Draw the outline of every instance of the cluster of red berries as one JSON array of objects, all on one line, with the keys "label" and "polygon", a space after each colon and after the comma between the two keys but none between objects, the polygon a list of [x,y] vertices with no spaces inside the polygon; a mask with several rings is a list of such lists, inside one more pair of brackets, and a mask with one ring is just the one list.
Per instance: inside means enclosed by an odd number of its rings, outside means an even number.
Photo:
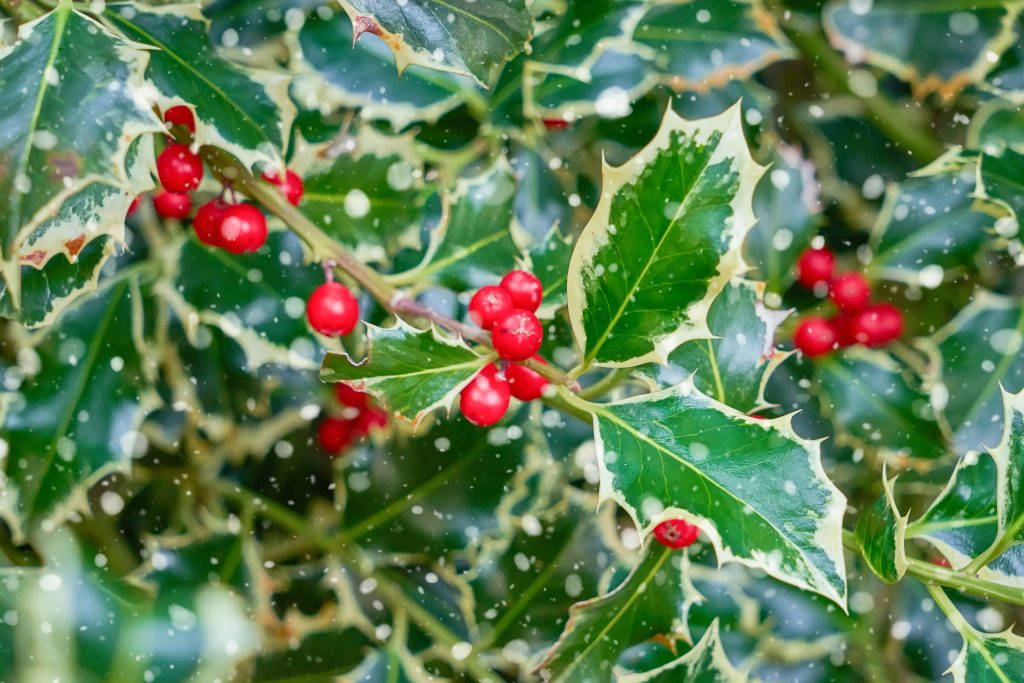
[{"label": "cluster of red berries", "polygon": [[797,275],[800,283],[808,289],[827,285],[829,297],[838,309],[838,314],[830,318],[819,316],[808,316],[801,321],[794,335],[794,345],[809,357],[821,356],[837,348],[860,344],[875,348],[884,346],[900,337],[903,329],[903,318],[898,308],[888,303],[870,304],[871,288],[865,277],[858,273],[847,273],[834,276],[835,256],[826,248],[812,248],[804,252],[798,260]]},{"label": "cluster of red berries", "polygon": [[699,528],[681,519],[670,519],[660,523],[654,528],[653,533],[656,539],[662,544],[670,548],[677,549],[688,547],[696,541],[699,535]]},{"label": "cluster of red berries", "polygon": [[516,269],[506,275],[498,286],[485,286],[476,292],[469,303],[469,316],[480,327],[491,332],[492,345],[500,358],[507,362],[502,371],[493,363],[484,367],[462,391],[460,397],[460,410],[469,421],[480,426],[490,426],[500,420],[507,410],[512,396],[524,401],[538,399],[549,383],[542,375],[516,362],[532,358],[545,363],[537,354],[543,341],[543,328],[535,313],[541,302],[543,289],[539,280],[530,273]]},{"label": "cluster of red berries", "polygon": [[387,413],[374,405],[367,394],[356,390],[344,384],[335,385],[336,398],[344,408],[343,417],[328,416],[320,424],[318,430],[318,440],[322,448],[333,456],[341,453],[358,440],[368,436],[373,429],[386,427],[388,419]]},{"label": "cluster of red berries", "polygon": [[[237,254],[257,251],[266,242],[267,226],[264,214],[255,206],[246,202],[230,203],[220,196],[200,206],[192,220],[197,237],[206,244]],[[191,214],[193,206],[191,192],[198,188],[203,176],[203,164],[201,158],[187,144],[169,143],[157,158],[157,170],[162,188],[152,199],[158,215],[168,218],[185,219]],[[269,171],[263,175],[264,180],[280,187],[283,194],[294,206],[300,202],[304,192],[302,179],[289,169],[284,176]],[[194,134],[196,125],[192,111],[186,106],[175,106],[164,112],[165,123],[184,127]]]}]

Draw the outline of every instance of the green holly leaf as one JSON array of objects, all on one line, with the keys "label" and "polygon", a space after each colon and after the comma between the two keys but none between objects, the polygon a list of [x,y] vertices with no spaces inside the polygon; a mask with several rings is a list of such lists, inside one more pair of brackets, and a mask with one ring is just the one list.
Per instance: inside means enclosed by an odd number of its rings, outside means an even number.
[{"label": "green holly leaf", "polygon": [[1018,220],[1024,215],[1024,195],[1019,180],[1024,169],[1024,154],[1011,149],[1005,149],[998,155],[982,153],[978,165],[978,190],[981,195],[1005,208]]},{"label": "green holly leaf", "polygon": [[633,30],[633,41],[653,51],[656,68],[664,74],[663,81],[678,91],[685,90],[703,92],[734,79],[744,79],[766,66],[787,56],[789,52],[771,15],[759,3],[740,0],[698,0],[684,4],[657,4],[646,13]]},{"label": "green holly leaf", "polygon": [[910,375],[910,371],[885,352],[853,348],[824,357],[814,364],[814,377],[817,381],[823,410],[831,416],[837,434],[859,446],[917,458],[937,458],[947,452],[946,442],[929,396]]},{"label": "green holly leaf", "polygon": [[3,435],[9,455],[2,463],[7,485],[0,490],[0,512],[19,536],[27,534],[45,520],[57,523],[84,507],[83,490],[110,471],[127,469],[133,455],[146,448],[146,440],[138,431],[143,419],[156,400],[144,373],[140,333],[144,306],[138,280],[127,271],[105,283],[95,296],[65,313],[60,322],[33,346],[39,368],[15,392],[4,395]]},{"label": "green holly leaf", "polygon": [[752,419],[705,396],[688,381],[673,388],[612,403],[599,404],[579,403],[593,415],[600,462],[602,499],[613,499],[631,516],[644,537],[663,519],[684,518],[699,526],[715,547],[720,563],[733,561],[760,568],[771,576],[845,605],[846,583],[841,544],[841,523],[846,500],[822,470],[819,443],[802,440],[793,432],[788,417],[771,420]]},{"label": "green holly leaf", "polygon": [[1010,392],[1020,391],[1024,386],[1024,354],[1020,353],[1024,343],[1024,308],[1019,299],[1006,298],[979,289],[968,306],[931,337],[919,342],[933,359],[936,369],[930,394],[937,397],[944,418],[952,431],[957,452],[964,453],[997,442],[1002,432],[1002,408],[1000,385]]},{"label": "green holly leaf", "polygon": [[[971,453],[961,458],[947,485],[923,515],[907,527],[908,538],[923,539],[932,545],[956,568],[962,568],[992,545],[998,536],[999,519],[996,500],[997,470],[993,458],[987,453]],[[979,570],[978,577],[997,583],[1024,588],[1024,545],[1016,544],[1011,546]]]},{"label": "green holly leaf", "polygon": [[185,239],[176,244],[170,258],[175,270],[157,286],[157,292],[176,312],[194,346],[203,347],[209,340],[209,335],[200,331],[201,326],[215,327],[239,344],[245,350],[250,371],[269,363],[311,370],[317,366],[319,350],[306,321],[304,303],[315,288],[324,282],[322,270],[315,265],[306,265],[302,247],[295,235],[287,232],[271,232],[264,249],[252,254],[236,255],[204,245],[194,238]]},{"label": "green holly leaf", "polygon": [[407,138],[393,138],[373,133],[361,130],[355,153],[336,154],[333,145],[309,147],[292,160],[291,167],[304,178],[305,191],[300,210],[329,235],[350,248],[361,261],[386,261],[402,246],[417,247],[425,200],[422,163],[410,153],[411,141]]},{"label": "green holly leaf", "polygon": [[809,246],[822,219],[814,168],[798,151],[789,147],[780,147],[767,172],[758,184],[754,197],[754,211],[757,221],[747,237],[744,253],[758,274],[766,283],[768,292],[782,295],[795,280],[797,259]]},{"label": "green holly leaf", "polygon": [[940,285],[946,273],[971,266],[974,258],[985,244],[994,221],[990,216],[972,209],[976,185],[972,176],[958,173],[945,173],[910,179],[890,190],[872,232],[870,245],[873,253],[868,273],[880,278],[905,282],[912,285],[934,288]]},{"label": "green holly leaf", "polygon": [[1003,390],[1004,417],[1003,422],[1003,435],[997,446],[989,451],[995,463],[997,471],[997,504],[1000,535],[1015,540],[1024,538],[1024,483],[1021,479],[1021,474],[1024,470],[1024,391],[1014,394],[1009,393]]},{"label": "green holly leaf", "polygon": [[729,283],[718,295],[708,311],[707,321],[714,338],[686,342],[675,349],[669,356],[666,365],[651,364],[639,367],[639,372],[650,378],[658,388],[672,387],[691,377],[698,389],[722,403],[742,412],[748,413],[769,406],[764,397],[764,388],[771,373],[788,355],[774,348],[775,329],[789,313],[767,309],[763,302],[764,283],[736,279]]},{"label": "green holly leaf", "polygon": [[325,18],[315,12],[307,16],[295,39],[299,48],[297,64],[300,73],[295,80],[293,92],[298,102],[306,104],[308,108],[324,111],[330,108],[358,108],[363,119],[388,121],[396,131],[416,122],[436,123],[441,117],[464,103],[466,93],[476,91],[476,85],[472,79],[417,66],[408,69],[400,77],[396,76],[393,56],[387,43],[372,37],[354,41],[351,21],[340,12]]},{"label": "green holly leaf", "polygon": [[[670,351],[685,341],[710,337],[706,310],[731,277],[745,267],[739,250],[753,222],[752,196],[762,169],[751,158],[743,135],[739,105],[718,116],[690,122],[680,118],[669,108],[655,138],[631,160],[617,168],[605,167],[601,200],[576,244],[569,269],[568,302],[573,329],[587,365],[632,366],[648,362],[666,362]],[[680,278],[680,263],[686,263],[686,277]]]},{"label": "green holly leaf", "polygon": [[451,0],[440,4],[421,0],[410,0],[402,6],[387,0],[339,0],[352,21],[356,39],[366,32],[379,37],[391,48],[400,75],[409,65],[418,65],[433,69],[471,76],[485,87],[493,82],[503,64],[523,51],[532,31],[532,22],[524,0]]},{"label": "green holly leaf", "polygon": [[144,8],[133,3],[108,4],[101,17],[112,27],[134,41],[152,48],[145,78],[154,86],[162,110],[181,104],[190,105],[194,110],[197,127],[195,137],[197,144],[217,146],[227,150],[250,168],[261,162],[277,166],[281,165],[295,109],[287,93],[289,78],[283,74],[246,68],[228,61],[217,54],[210,38],[208,23],[196,5],[168,5]]},{"label": "green holly leaf", "polygon": [[689,683],[742,683],[748,680],[747,675],[735,668],[731,663],[724,649],[719,631],[719,621],[715,620],[697,644],[682,656],[667,664],[646,672],[620,676],[615,679],[620,683],[671,683],[685,680]]},{"label": "green holly leaf", "polygon": [[1020,11],[1019,7],[1000,3],[979,6],[976,2],[960,0],[933,7],[896,0],[878,0],[862,8],[851,0],[843,0],[829,5],[824,15],[824,22],[831,41],[855,62],[864,61],[887,71],[912,84],[919,98],[936,91],[942,98],[951,99],[967,86],[981,81],[994,65],[998,56],[1014,43],[1013,17]]},{"label": "green holly leaf", "polygon": [[1019,680],[1024,676],[1024,638],[1018,636],[1008,629],[1000,633],[985,633],[974,628],[960,615],[953,622],[963,639],[963,645],[958,657],[952,664],[949,671],[953,676],[955,683],[1006,683]]},{"label": "green holly leaf", "polygon": [[418,423],[429,413],[439,408],[450,409],[460,391],[492,358],[478,355],[460,339],[451,339],[441,336],[436,329],[418,330],[399,320],[394,327],[384,328],[368,325],[368,351],[366,359],[357,364],[345,353],[330,353],[324,358],[320,379],[326,382],[341,382],[374,396],[396,415]]},{"label": "green holly leaf", "polygon": [[625,580],[609,593],[574,605],[570,610],[568,622],[561,636],[536,669],[545,679],[557,682],[611,680],[613,665],[625,649],[656,636],[672,639],[679,637],[681,625],[682,577],[678,562],[680,554],[655,543]]},{"label": "green holly leaf", "polygon": [[1000,151],[1008,147],[1018,151],[1024,150],[1024,109],[1001,99],[993,99],[980,107],[978,111],[972,118],[967,137],[967,147],[972,150],[983,149],[991,153]]},{"label": "green holly leaf", "polygon": [[463,291],[497,283],[503,275],[509,271],[520,253],[511,230],[516,182],[512,171],[506,159],[502,156],[493,166],[478,177],[459,180],[453,193],[444,197],[445,207],[440,225],[433,229],[430,243],[419,266],[391,277],[392,283],[401,286],[426,280],[435,282],[456,291]]},{"label": "green holly leaf", "polygon": [[[18,42],[0,51],[0,91],[21,94],[7,104],[0,118],[0,158],[6,171],[0,175],[3,248],[0,275],[4,281],[5,308],[25,322],[36,325],[51,321],[77,290],[61,282],[52,296],[40,303],[39,277],[27,272],[26,268],[42,269],[57,256],[72,264],[91,240],[108,237],[123,243],[125,211],[134,195],[151,187],[148,170],[135,174],[128,149],[139,136],[164,129],[142,98],[142,71],[146,65],[147,53],[114,35],[63,1],[55,10],[20,28]],[[30,310],[20,314],[22,279],[34,279],[33,289],[28,292]],[[79,290],[88,288],[95,278],[80,266]],[[57,264],[49,272],[70,275],[68,267]],[[152,146],[146,145],[141,156],[152,162]],[[82,69],[83,58],[88,58],[90,69]]]},{"label": "green holly leaf", "polygon": [[888,583],[894,583],[900,580],[906,572],[908,565],[905,549],[908,515],[901,515],[896,505],[893,488],[897,478],[888,479],[883,466],[883,495],[859,517],[855,532],[856,538],[866,563],[875,574]]}]

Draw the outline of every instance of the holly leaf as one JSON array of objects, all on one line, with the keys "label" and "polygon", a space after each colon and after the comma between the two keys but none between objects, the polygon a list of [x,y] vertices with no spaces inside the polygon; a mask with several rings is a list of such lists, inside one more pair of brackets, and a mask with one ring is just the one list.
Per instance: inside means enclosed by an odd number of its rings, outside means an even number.
[{"label": "holly leaf", "polygon": [[1019,221],[1024,214],[1024,189],[1021,185],[1020,177],[1024,168],[1024,154],[1012,149],[1003,149],[999,155],[983,153],[978,162],[978,190],[981,195],[1003,207]]},{"label": "holly leaf", "polygon": [[127,469],[132,457],[145,450],[146,440],[138,431],[143,418],[157,401],[143,372],[139,335],[143,307],[139,285],[128,272],[106,282],[97,295],[65,313],[60,322],[34,345],[39,370],[12,393],[4,395],[3,435],[9,455],[0,461],[7,484],[0,489],[0,513],[21,538],[47,519],[56,524],[86,507],[83,492],[88,486],[111,471]]},{"label": "holly leaf", "polygon": [[[611,366],[633,366],[648,362],[666,362],[670,352],[682,342],[711,336],[706,317],[712,301],[733,275],[745,267],[739,250],[753,222],[752,195],[763,169],[751,159],[743,134],[738,104],[717,117],[689,122],[668,109],[656,137],[636,156],[617,169],[605,165],[601,200],[575,246],[569,270],[568,305],[575,336],[584,353],[584,363]],[[685,277],[680,277],[680,263],[686,263]]]},{"label": "holly leaf", "polygon": [[823,17],[829,39],[854,62],[865,62],[883,69],[910,83],[919,99],[934,92],[949,101],[968,85],[981,81],[994,65],[999,55],[1014,42],[1013,18],[1020,12],[1020,7],[999,4],[984,6],[965,0],[948,3],[940,7],[927,7],[896,0],[876,0],[870,5],[862,7],[849,0],[829,4]]},{"label": "holly leaf", "polygon": [[449,339],[440,335],[436,329],[418,330],[399,320],[394,327],[384,328],[368,325],[368,352],[365,360],[356,363],[345,353],[328,353],[323,362],[320,378],[326,382],[342,382],[356,389],[373,395],[397,416],[408,419],[417,424],[429,413],[439,408],[449,410],[461,390],[492,358],[478,355],[460,339]]},{"label": "holly leaf", "polygon": [[1024,676],[1024,638],[1018,636],[1008,629],[1000,633],[985,633],[974,628],[962,616],[953,622],[963,639],[963,645],[958,657],[948,670],[953,676],[955,683],[1000,683],[1017,680]]},{"label": "holly leaf", "polygon": [[415,122],[436,123],[442,116],[463,104],[465,92],[477,89],[472,79],[416,66],[405,71],[400,78],[395,75],[394,59],[388,44],[374,36],[354,41],[351,20],[339,13],[325,18],[316,13],[310,13],[295,37],[300,58],[295,61],[299,72],[295,80],[293,91],[297,100],[312,109],[343,108],[358,108],[363,119],[387,121],[398,131]]},{"label": "holly leaf", "polygon": [[796,263],[801,253],[808,248],[821,220],[821,209],[814,167],[793,148],[783,146],[778,148],[770,166],[770,171],[763,176],[756,189],[753,202],[757,221],[747,237],[744,253],[771,293],[782,294],[795,281]]},{"label": "holly leaf", "polygon": [[614,500],[632,517],[644,538],[662,519],[683,518],[700,527],[714,545],[720,563],[734,562],[759,568],[778,579],[845,605],[846,583],[841,544],[841,524],[846,499],[822,471],[819,443],[802,440],[792,430],[789,417],[766,420],[752,419],[701,394],[690,380],[670,389],[606,404],[581,403],[593,416],[601,470],[600,498]]},{"label": "holly leaf", "polygon": [[764,283],[737,279],[729,283],[718,295],[708,311],[707,321],[713,338],[686,342],[675,349],[669,356],[666,365],[651,364],[640,367],[638,371],[650,379],[659,389],[674,386],[692,377],[698,389],[722,403],[742,412],[748,413],[769,406],[764,397],[764,388],[771,373],[788,355],[774,348],[775,329],[789,313],[767,309],[763,302]]},{"label": "holly leaf", "polygon": [[656,636],[672,639],[680,634],[682,594],[682,577],[678,563],[679,554],[655,543],[625,580],[609,593],[574,605],[570,610],[569,619],[562,635],[535,670],[547,680],[560,681],[611,680],[612,667],[624,649]]},{"label": "holly leaf", "polygon": [[855,535],[863,556],[870,569],[880,578],[889,583],[895,583],[901,579],[906,572],[908,565],[905,549],[908,515],[901,515],[896,505],[893,489],[897,478],[888,479],[883,466],[883,495],[859,517],[855,531]]},{"label": "holly leaf", "polygon": [[152,48],[145,76],[155,89],[161,109],[183,104],[193,109],[196,122],[195,140],[199,144],[224,148],[250,168],[260,162],[281,166],[295,109],[288,95],[289,77],[283,74],[242,67],[218,56],[210,39],[208,23],[197,5],[167,5],[144,8],[133,3],[114,3],[107,5],[101,17],[111,26],[132,40]]},{"label": "holly leaf", "polygon": [[516,183],[512,170],[505,158],[501,157],[493,166],[478,177],[459,180],[453,194],[444,196],[444,211],[441,222],[432,232],[430,243],[419,266],[391,277],[393,283],[400,286],[428,280],[457,291],[463,291],[498,282],[520,253],[511,231]]},{"label": "holly leaf", "polygon": [[963,453],[997,442],[1002,432],[1002,409],[1000,385],[1009,391],[1016,392],[1024,388],[1024,354],[1020,353],[1024,340],[1024,307],[1019,300],[1000,296],[980,290],[960,313],[931,337],[918,343],[932,358],[936,370],[931,380],[931,395],[939,397],[943,417],[951,429],[957,451]]},{"label": "holly leaf", "polygon": [[910,375],[910,371],[885,352],[850,349],[823,358],[814,364],[814,376],[819,387],[822,409],[830,415],[837,434],[859,446],[916,458],[937,458],[947,452],[945,438],[930,402],[930,397]]},{"label": "holly leaf", "polygon": [[656,68],[665,75],[661,79],[675,90],[704,92],[734,79],[744,79],[771,63],[784,58],[788,53],[772,15],[757,2],[729,0],[697,0],[684,4],[657,4],[642,17],[633,32],[633,41],[653,51]]},{"label": "holly leaf", "polygon": [[525,254],[524,267],[541,281],[543,295],[541,307],[537,314],[551,318],[557,310],[566,304],[566,295],[567,272],[572,252],[572,241],[563,236],[557,225],[553,225],[548,233],[544,238],[533,243]]},{"label": "holly leaf", "polygon": [[[999,521],[996,498],[997,474],[995,462],[989,454],[972,452],[961,458],[946,486],[923,515],[907,527],[908,538],[928,540],[955,568],[962,568],[996,542]],[[1013,545],[978,571],[978,576],[987,580],[1024,589],[1024,545]]]},{"label": "holly leaf", "polygon": [[300,210],[328,234],[351,249],[361,261],[386,261],[402,246],[419,247],[419,228],[424,214],[423,165],[407,151],[412,142],[406,138],[392,138],[362,130],[355,153],[335,155],[332,145],[307,148],[292,160],[291,167],[303,177],[305,190]]},{"label": "holly leaf", "polygon": [[719,631],[719,623],[716,619],[707,630],[699,642],[684,655],[667,664],[646,672],[625,675],[615,678],[620,683],[671,683],[675,681],[686,681],[692,683],[742,683],[748,680],[747,676],[732,665],[724,649]]},{"label": "holly leaf", "polygon": [[996,465],[997,477],[997,505],[1000,535],[1016,541],[1024,536],[1024,483],[1021,479],[1024,468],[1024,391],[1014,394],[1003,391],[1004,418],[1003,423],[1003,435],[997,446],[989,451]]},{"label": "holly leaf", "polygon": [[524,0],[449,0],[443,3],[436,3],[425,0],[411,0],[401,5],[388,0],[339,0],[352,22],[356,39],[366,32],[380,37],[392,49],[399,74],[413,64],[433,69],[471,76],[485,87],[494,81],[500,68],[505,62],[523,51],[532,31],[532,22]]},{"label": "holly leaf", "polygon": [[[21,94],[11,99],[0,115],[0,159],[6,172],[0,173],[3,250],[0,272],[4,281],[5,308],[27,323],[38,325],[53,319],[74,291],[62,283],[50,299],[39,304],[39,280],[25,268],[43,269],[55,256],[73,264],[88,242],[107,236],[119,242],[124,240],[124,217],[132,196],[151,187],[148,170],[136,175],[131,167],[128,149],[137,137],[164,129],[140,95],[147,53],[107,31],[63,0],[55,10],[19,28],[17,43],[0,50],[0,91]],[[23,277],[34,280],[30,306],[35,308],[20,314]],[[82,289],[88,288],[93,276],[92,271],[78,281]],[[146,146],[148,165],[152,163],[152,146]],[[49,272],[65,271],[69,269],[56,264]],[[86,57],[91,68],[81,68]]]},{"label": "holly leaf", "polygon": [[314,265],[305,265],[303,248],[295,235],[288,232],[271,232],[266,247],[255,253],[235,255],[202,244],[193,238],[182,240],[169,258],[174,268],[169,277],[157,284],[157,292],[176,311],[193,346],[202,347],[209,343],[209,336],[200,331],[201,326],[216,327],[246,350],[249,370],[254,370],[266,364],[279,364],[302,369],[312,369],[317,366],[320,350],[306,323],[304,303],[315,288],[323,282],[322,270]]},{"label": "holly leaf", "polygon": [[876,277],[904,282],[915,286],[938,287],[947,272],[954,272],[972,264],[973,259],[986,242],[994,221],[990,216],[972,209],[975,184],[973,177],[965,174],[945,173],[939,175],[912,178],[890,189],[873,230],[870,244],[873,253],[868,271]]}]

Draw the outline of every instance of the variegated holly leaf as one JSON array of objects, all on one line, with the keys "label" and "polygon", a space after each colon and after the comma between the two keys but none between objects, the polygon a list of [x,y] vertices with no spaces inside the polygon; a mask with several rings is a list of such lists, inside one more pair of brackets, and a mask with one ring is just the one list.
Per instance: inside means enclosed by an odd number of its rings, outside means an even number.
[{"label": "variegated holly leaf", "polygon": [[1000,537],[1005,537],[1013,541],[1024,540],[1024,468],[1024,390],[1014,395],[1003,390],[1003,434],[999,444],[990,450],[997,472],[997,505]]},{"label": "variegated holly leaf", "polygon": [[510,268],[520,252],[511,232],[516,181],[508,163],[503,157],[479,177],[459,180],[454,192],[444,198],[445,208],[440,225],[433,229],[430,243],[419,266],[390,278],[397,286],[415,282],[431,281],[457,291],[463,291],[497,283]]},{"label": "variegated holly leaf", "polygon": [[9,617],[0,629],[0,659],[6,675],[20,676],[19,680],[103,681],[169,680],[168,671],[174,680],[217,678],[225,680],[234,675],[237,666],[259,649],[261,637],[241,599],[217,580],[218,568],[207,554],[198,572],[178,575],[174,587],[158,586],[154,595],[140,590],[137,582],[124,580],[105,567],[108,557],[77,542],[69,532],[42,535],[39,541],[48,562],[43,568],[0,568],[0,610]]},{"label": "variegated holly leaf", "polygon": [[295,37],[298,73],[294,83],[293,92],[299,102],[326,113],[337,108],[359,108],[362,118],[386,121],[399,130],[415,122],[435,123],[444,115],[464,103],[466,92],[476,91],[477,85],[470,78],[416,66],[407,70],[399,77],[395,72],[394,60],[388,44],[372,35],[353,41],[352,22],[341,12],[325,17],[315,12],[309,15]]},{"label": "variegated holly leaf", "polygon": [[663,74],[662,80],[675,90],[703,92],[732,80],[745,78],[771,63],[787,56],[788,52],[772,14],[766,11],[757,0],[696,0],[683,4],[656,4],[640,20],[633,32],[633,41],[652,50],[654,65]]},{"label": "variegated holly leaf", "polygon": [[847,440],[858,446],[917,458],[936,458],[947,452],[946,442],[928,393],[922,388],[909,369],[885,352],[853,348],[821,359],[814,365],[814,376],[819,388],[822,408],[831,418],[840,440]]},{"label": "variegated holly leaf", "polygon": [[[972,452],[962,457],[945,488],[921,517],[910,524],[907,529],[908,538],[925,539],[938,550],[954,568],[963,568],[993,544],[997,538],[999,520],[996,501],[997,471],[994,460],[989,454]],[[1024,545],[1011,545],[1006,551],[978,570],[978,577],[997,583],[1024,588]]]},{"label": "variegated holly leaf", "polygon": [[[147,53],[107,31],[63,0],[55,10],[19,28],[19,41],[0,51],[0,91],[20,94],[11,98],[0,114],[0,212],[3,216],[3,251],[0,265],[6,308],[26,323],[36,325],[51,321],[70,297],[93,282],[93,271],[77,265],[79,288],[60,281],[52,294],[40,302],[39,276],[28,273],[27,268],[42,269],[58,255],[71,264],[90,241],[105,236],[123,242],[125,213],[134,195],[151,187],[147,168],[152,164],[152,146],[146,145],[137,156],[142,172],[129,159],[129,147],[138,136],[164,129],[140,95]],[[22,279],[33,280],[33,290],[28,292],[30,309],[20,314]],[[49,271],[71,276],[68,268],[57,265]],[[91,68],[81,68],[85,59]]]},{"label": "variegated holly leaf", "polygon": [[422,162],[409,153],[411,142],[408,138],[393,138],[361,130],[354,153],[336,153],[332,145],[307,147],[291,161],[290,166],[303,177],[305,190],[300,210],[326,233],[348,247],[362,261],[387,261],[401,246],[417,247],[425,200]]},{"label": "variegated holly leaf", "polygon": [[1007,683],[1020,680],[1024,677],[1024,638],[1013,633],[1011,628],[999,633],[987,633],[974,628],[962,616],[958,615],[952,622],[963,639],[963,645],[958,657],[952,664],[949,670],[953,677],[955,683]]},{"label": "variegated holly leaf", "polygon": [[672,641],[680,636],[683,581],[679,565],[680,554],[658,544],[652,544],[643,559],[620,584],[607,594],[576,604],[570,610],[568,622],[561,636],[536,669],[544,679],[557,682],[612,680],[612,667],[620,655],[627,648],[657,636]]},{"label": "variegated holly leaf", "polygon": [[840,0],[829,4],[823,18],[831,41],[844,52],[851,61],[868,63],[886,70],[913,85],[916,95],[921,96],[934,92],[949,100],[967,86],[982,80],[993,67],[1000,54],[1014,43],[1013,19],[1020,11],[1020,7],[1012,3],[981,4],[967,0],[959,0],[932,7],[898,0],[876,0],[870,5],[862,6],[852,0]]},{"label": "variegated holly leaf", "polygon": [[900,580],[906,572],[908,564],[905,549],[908,516],[900,514],[896,504],[893,490],[896,478],[888,479],[883,466],[883,495],[878,498],[875,503],[860,515],[855,531],[856,539],[866,562],[874,573],[888,583],[894,583]]},{"label": "variegated holly leaf", "polygon": [[306,322],[304,303],[315,288],[324,282],[320,267],[305,264],[303,249],[297,237],[289,232],[271,232],[265,248],[253,254],[233,255],[223,250],[205,246],[193,238],[183,240],[168,250],[167,258],[173,265],[173,272],[157,285],[157,293],[173,307],[194,346],[202,347],[209,342],[209,335],[200,329],[204,326],[215,327],[239,344],[245,351],[250,371],[267,364],[279,364],[302,369],[314,369],[319,361],[319,348]]},{"label": "variegated holly leaf", "polygon": [[793,431],[788,417],[771,420],[752,419],[700,393],[690,380],[673,388],[612,403],[580,405],[593,414],[601,471],[601,499],[613,499],[627,511],[644,537],[663,519],[684,518],[700,527],[714,545],[720,563],[733,561],[759,568],[782,581],[823,595],[845,607],[846,581],[841,544],[841,525],[846,499],[823,472],[818,443],[802,440]]},{"label": "variegated holly leaf", "polygon": [[443,337],[436,329],[422,330],[416,329],[399,320],[392,328],[384,328],[368,325],[368,351],[365,359],[357,364],[345,353],[329,353],[324,359],[320,378],[326,382],[342,382],[358,390],[367,392],[377,398],[395,415],[418,423],[429,413],[439,408],[450,409],[460,390],[493,358],[480,355],[468,347],[462,340]]},{"label": "variegated holly leaf", "polygon": [[1024,217],[1024,188],[1022,188],[1020,179],[1024,168],[1024,154],[1012,149],[1005,149],[998,155],[982,153],[978,165],[978,190],[982,196],[1004,207],[1019,221]]},{"label": "variegated holly leaf", "polygon": [[718,621],[716,619],[697,644],[682,656],[669,663],[647,672],[619,676],[615,679],[620,683],[671,683],[681,681],[692,683],[743,683],[748,680],[747,675],[734,667],[727,656],[721,640]]},{"label": "variegated holly leaf", "polygon": [[126,272],[106,282],[98,294],[65,313],[59,324],[33,347],[34,371],[16,391],[3,395],[3,434],[5,458],[0,459],[6,482],[0,489],[0,512],[19,536],[27,534],[45,520],[59,522],[87,506],[83,493],[89,485],[110,471],[127,468],[132,458],[145,452],[146,440],[137,430],[156,400],[142,368],[143,295],[135,278]]},{"label": "variegated holly leaf", "polygon": [[577,243],[570,263],[568,289],[569,312],[577,342],[583,350],[585,365],[632,366],[648,362],[665,362],[670,352],[682,342],[711,336],[706,318],[709,306],[734,273],[744,268],[740,251],[747,233],[753,224],[752,196],[762,169],[751,158],[743,134],[739,105],[714,118],[686,122],[669,109],[656,136],[636,157],[617,168],[605,166],[601,199]]},{"label": "variegated holly leaf", "polygon": [[1001,436],[1003,411],[999,386],[1011,392],[1020,391],[1024,386],[1024,306],[1020,300],[999,296],[979,289],[969,305],[934,335],[920,343],[933,359],[936,370],[930,394],[938,399],[942,415],[952,431],[957,452],[963,453],[996,443]]},{"label": "variegated holly leaf", "polygon": [[1001,99],[993,99],[980,107],[972,119],[968,129],[966,147],[972,150],[985,150],[989,153],[997,153],[1008,147],[1017,151],[1024,151],[1024,108]]},{"label": "variegated holly leaf", "polygon": [[155,89],[161,109],[183,104],[194,110],[197,127],[195,137],[197,144],[223,147],[250,168],[260,162],[277,166],[281,165],[295,109],[287,93],[289,78],[283,74],[246,68],[228,61],[217,54],[209,35],[209,25],[196,5],[167,5],[142,7],[133,3],[113,3],[106,6],[102,16],[108,24],[132,40],[152,48],[145,76]]},{"label": "variegated holly leaf", "polygon": [[764,388],[770,374],[788,354],[774,348],[775,329],[789,313],[767,309],[763,302],[764,283],[735,279],[721,291],[709,309],[707,320],[713,338],[686,342],[671,352],[666,365],[652,364],[642,366],[639,370],[659,388],[672,387],[691,377],[697,388],[718,401],[735,409],[747,413],[766,407]]},{"label": "variegated holly leaf", "polygon": [[769,292],[781,295],[795,280],[796,262],[802,252],[808,248],[822,218],[814,167],[793,148],[782,146],[777,149],[769,170],[760,181],[754,195],[754,212],[758,220],[747,236],[744,253],[756,273],[765,281]]},{"label": "variegated holly leaf", "polygon": [[992,217],[972,209],[976,184],[971,174],[944,173],[910,179],[890,189],[871,235],[872,258],[868,271],[877,277],[933,288],[941,284],[944,275],[973,265],[973,260],[986,241],[994,222]]},{"label": "variegated holly leaf", "polygon": [[532,31],[532,22],[524,0],[450,0],[440,3],[423,0],[410,0],[401,4],[386,0],[340,0],[340,4],[352,20],[356,39],[366,32],[378,36],[392,49],[399,74],[412,64],[434,69],[472,76],[482,85],[486,86],[493,82],[503,63],[524,51]]}]

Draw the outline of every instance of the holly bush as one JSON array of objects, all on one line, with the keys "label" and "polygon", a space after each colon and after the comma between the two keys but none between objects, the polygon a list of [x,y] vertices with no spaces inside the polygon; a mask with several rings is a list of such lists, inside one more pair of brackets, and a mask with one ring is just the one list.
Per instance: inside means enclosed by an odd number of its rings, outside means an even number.
[{"label": "holly bush", "polygon": [[1024,198],[1024,3],[947,0],[216,0],[192,4],[0,0],[0,188],[3,248],[0,272],[0,681],[853,681],[1024,681],[1024,640],[1012,628],[1024,605],[1024,254],[1018,229]]}]

